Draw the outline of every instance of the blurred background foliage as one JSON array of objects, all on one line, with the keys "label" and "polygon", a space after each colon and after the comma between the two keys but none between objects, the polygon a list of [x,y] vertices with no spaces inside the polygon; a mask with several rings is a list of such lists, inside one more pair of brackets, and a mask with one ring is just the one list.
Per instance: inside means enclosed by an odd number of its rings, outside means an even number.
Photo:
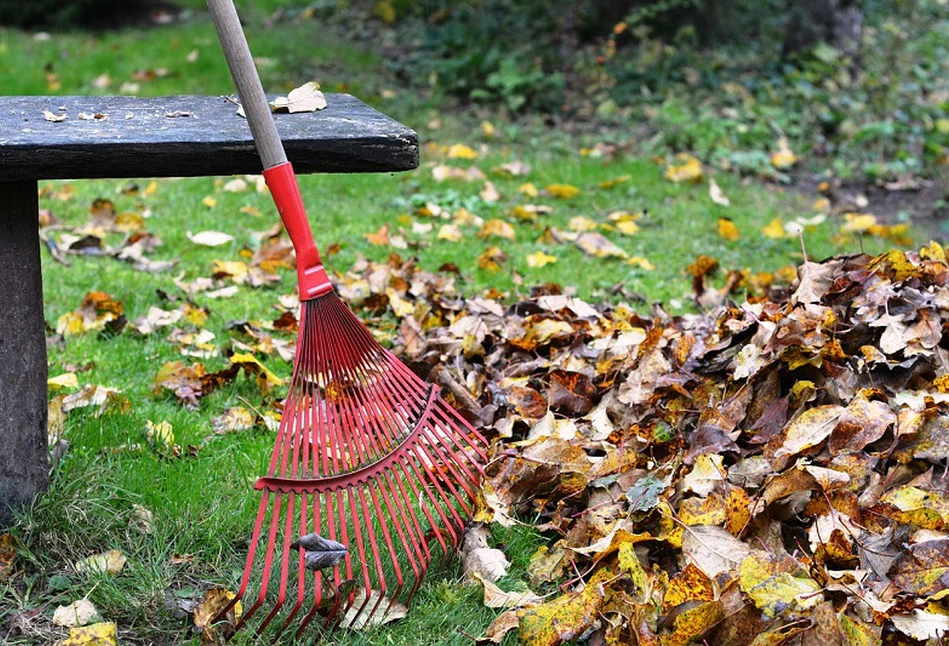
[{"label": "blurred background foliage", "polygon": [[[525,114],[539,115],[555,126],[569,120],[572,128],[618,126],[639,142],[664,152],[689,151],[723,169],[781,180],[767,158],[779,137],[842,179],[858,175],[871,181],[893,181],[906,174],[941,175],[949,147],[949,37],[948,0],[544,0],[237,0],[242,9],[270,15],[270,23],[312,20],[314,30],[334,28],[383,56],[397,81],[440,106],[503,114],[514,120]],[[56,0],[0,0],[0,24],[32,29],[107,28],[180,10],[202,12],[201,0],[77,0],[68,3]]]}]

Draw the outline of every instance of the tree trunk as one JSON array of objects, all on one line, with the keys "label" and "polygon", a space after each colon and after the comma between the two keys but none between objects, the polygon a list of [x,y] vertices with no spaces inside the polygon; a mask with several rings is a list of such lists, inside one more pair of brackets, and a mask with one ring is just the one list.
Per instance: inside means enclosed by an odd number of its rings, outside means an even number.
[{"label": "tree trunk", "polygon": [[862,0],[788,0],[789,19],[783,45],[782,57],[787,59],[795,54],[803,52],[822,42],[828,44],[855,60],[858,54],[861,41],[863,21]]}]

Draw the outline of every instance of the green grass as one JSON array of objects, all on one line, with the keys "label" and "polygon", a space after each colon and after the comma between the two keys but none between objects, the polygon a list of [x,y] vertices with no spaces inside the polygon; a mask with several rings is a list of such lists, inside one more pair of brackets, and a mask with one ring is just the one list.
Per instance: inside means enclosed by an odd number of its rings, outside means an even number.
[{"label": "green grass", "polygon": [[[661,165],[629,155],[610,162],[578,154],[581,142],[561,133],[520,125],[499,126],[500,136],[485,141],[465,116],[441,113],[442,130],[429,130],[427,100],[401,88],[394,99],[382,100],[381,90],[398,87],[376,57],[303,20],[261,30],[260,22],[278,2],[250,13],[249,28],[256,55],[275,61],[261,70],[269,90],[291,88],[314,76],[330,89],[340,83],[444,145],[460,142],[486,150],[472,162],[489,175],[503,197],[492,205],[477,198],[482,182],[434,182],[431,169],[440,159],[424,154],[421,170],[401,175],[306,176],[300,181],[322,248],[339,243],[341,251],[327,261],[334,270],[345,271],[360,255],[383,261],[392,250],[371,245],[363,236],[389,223],[395,235],[401,226],[413,247],[398,253],[417,256],[422,268],[433,271],[449,261],[460,268],[460,288],[469,295],[495,288],[513,300],[541,281],[561,283],[587,299],[612,298],[610,289],[619,284],[651,301],[677,302],[686,309],[690,282],[683,269],[701,253],[716,257],[725,269],[775,270],[801,260],[798,240],[768,240],[759,230],[774,218],[811,217],[810,199],[720,174],[716,179],[733,204],[727,209],[711,202],[706,185],[678,185],[663,179]],[[166,607],[167,597],[218,584],[234,586],[258,498],[251,485],[264,470],[274,437],[264,431],[210,438],[210,419],[231,405],[263,400],[253,380],[243,377],[205,398],[197,412],[185,409],[170,396],[152,393],[153,376],[164,362],[183,359],[162,334],[142,339],[125,332],[113,339],[81,334],[50,350],[50,376],[90,363],[79,382],[117,387],[129,406],[97,417],[82,409],[69,414],[64,433],[71,447],[53,474],[50,489],[11,531],[17,538],[23,576],[0,587],[0,625],[15,613],[38,606],[48,616],[55,607],[88,594],[106,619],[118,621],[121,637],[136,643],[176,643],[198,639]],[[40,204],[69,226],[84,223],[93,198],[113,199],[118,211],[148,212],[147,228],[165,240],[155,259],[181,259],[176,271],[160,274],[141,273],[111,258],[73,257],[69,268],[44,255],[46,317],[50,324],[77,307],[87,291],[104,290],[123,303],[129,320],[160,304],[156,289],[181,298],[172,278],[208,276],[214,260],[233,260],[276,220],[268,195],[222,192],[216,178],[161,180],[154,195],[120,193],[127,180],[70,182],[75,196],[66,202],[47,196]],[[2,80],[7,94],[87,94],[117,92],[136,70],[168,68],[168,76],[140,84],[139,95],[233,92],[209,22],[196,1],[193,19],[169,28],[131,29],[94,36],[82,33],[56,34],[45,42],[15,31],[0,30],[0,67],[18,70]],[[408,619],[368,634],[341,634],[329,644],[467,644],[487,627],[497,612],[481,607],[479,590],[462,585],[459,565],[451,563],[428,578]],[[589,258],[572,244],[554,245],[537,242],[547,226],[566,229],[571,218],[581,215],[600,223],[615,210],[647,212],[635,237],[606,234],[630,255],[646,257],[656,268],[650,272],[615,260]],[[277,297],[294,289],[292,274],[284,271],[282,283],[273,289],[242,289],[235,298],[215,301],[194,297],[211,311],[207,325],[220,349],[229,345],[229,321],[274,318]],[[463,228],[462,242],[439,241],[434,234],[447,220],[421,218],[415,208],[426,201],[453,208],[463,204],[483,219],[501,218],[513,224],[516,239],[478,240],[476,227]],[[529,556],[548,539],[524,528],[494,532],[514,566],[504,586],[523,578]],[[71,570],[76,559],[106,549],[123,549],[130,563],[118,577],[81,577]],[[150,448],[144,438],[146,420],[171,422],[178,444],[200,446],[195,456],[166,459]],[[804,234],[811,257],[859,251],[859,240],[834,241],[839,226],[830,219]],[[526,198],[517,191],[526,180],[541,188],[551,183],[571,184],[583,191],[575,199]],[[191,245],[185,231],[223,230],[237,237],[233,245],[212,249]],[[478,269],[477,256],[494,243],[510,256],[499,273]],[[510,213],[515,204],[549,204],[554,210],[531,224],[515,220]],[[517,159],[534,167],[528,176],[508,179],[490,174],[492,167]],[[133,505],[142,505],[154,514],[153,533],[136,530]],[[717,233],[717,218],[730,217],[743,235],[736,241],[724,241]],[[527,255],[541,250],[559,258],[542,270],[528,266]],[[272,356],[260,359],[281,377],[289,377],[291,366]],[[193,564],[170,565],[173,554],[194,554]],[[434,224],[433,234],[412,234],[412,223]],[[110,88],[95,89],[92,81],[104,73],[112,79]],[[44,69],[50,62],[60,87],[52,91]],[[870,238],[863,249],[873,253],[890,245]],[[630,179],[606,190],[600,183],[627,174]],[[206,359],[209,370],[225,367],[225,358]],[[265,214],[257,218],[238,211],[251,205]],[[199,50],[197,63],[186,63],[186,54]],[[212,209],[201,203],[206,195],[218,200]]]}]

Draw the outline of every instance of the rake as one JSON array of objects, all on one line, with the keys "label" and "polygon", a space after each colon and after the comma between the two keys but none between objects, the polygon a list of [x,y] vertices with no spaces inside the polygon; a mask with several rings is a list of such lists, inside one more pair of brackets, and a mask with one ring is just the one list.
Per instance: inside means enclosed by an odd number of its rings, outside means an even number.
[{"label": "rake", "polygon": [[[468,520],[486,457],[484,439],[438,393],[379,343],[336,294],[314,243],[293,169],[285,154],[232,0],[207,1],[264,169],[263,175],[295,249],[301,308],[294,368],[267,474],[254,485],[262,493],[240,585],[235,597],[215,620],[237,619],[237,629],[253,624],[255,631],[274,641],[297,621],[297,636],[309,626],[359,628],[402,616],[434,557],[452,553]],[[246,609],[236,618],[235,608],[240,600]]]}]

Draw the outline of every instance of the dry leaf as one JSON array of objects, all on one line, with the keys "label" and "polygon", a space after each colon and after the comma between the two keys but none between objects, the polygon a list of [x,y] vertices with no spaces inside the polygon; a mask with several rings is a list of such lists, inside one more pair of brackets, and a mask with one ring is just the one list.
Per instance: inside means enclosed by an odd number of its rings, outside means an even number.
[{"label": "dry leaf", "polygon": [[730,206],[730,201],[724,194],[714,178],[709,179],[709,195],[711,200],[715,203],[721,206],[728,207]]},{"label": "dry leaf", "polygon": [[478,572],[472,572],[471,577],[482,584],[484,590],[483,605],[489,608],[520,608],[534,606],[542,602],[542,598],[529,589],[525,589],[521,591],[506,592],[490,581],[485,579]]},{"label": "dry leaf", "polygon": [[55,642],[55,646],[116,646],[117,642],[117,631],[116,624],[112,622],[103,622],[80,627],[76,627],[70,628],[69,638]]},{"label": "dry leaf", "polygon": [[77,572],[85,574],[94,573],[99,573],[118,574],[124,569],[127,559],[121,550],[114,549],[102,553],[87,557],[76,562],[74,566]]},{"label": "dry leaf", "polygon": [[668,164],[664,173],[664,177],[674,182],[685,182],[699,184],[704,178],[704,172],[701,162],[693,156],[686,153],[679,153],[675,159],[677,164]]},{"label": "dry leaf", "polygon": [[281,111],[285,110],[290,113],[309,112],[313,112],[325,108],[327,104],[324,94],[320,90],[320,84],[314,81],[309,81],[301,86],[290,91],[287,97],[278,97],[271,104],[274,111]]},{"label": "dry leaf", "polygon": [[[407,615],[408,609],[404,604],[390,599],[377,590],[372,590],[368,596],[368,599],[364,588],[359,588],[354,595],[354,601],[348,608],[339,624],[339,628],[359,630],[374,626],[381,625],[403,618]],[[364,605],[366,609],[372,609],[372,612],[358,612]]]},{"label": "dry leaf", "polygon": [[98,616],[98,612],[94,605],[86,598],[82,598],[70,604],[57,607],[53,615],[52,620],[55,625],[64,627],[85,626]]},{"label": "dry leaf", "polygon": [[198,245],[210,247],[217,247],[234,242],[234,237],[226,233],[214,231],[203,231],[196,234],[187,231],[186,235],[191,242]]}]

